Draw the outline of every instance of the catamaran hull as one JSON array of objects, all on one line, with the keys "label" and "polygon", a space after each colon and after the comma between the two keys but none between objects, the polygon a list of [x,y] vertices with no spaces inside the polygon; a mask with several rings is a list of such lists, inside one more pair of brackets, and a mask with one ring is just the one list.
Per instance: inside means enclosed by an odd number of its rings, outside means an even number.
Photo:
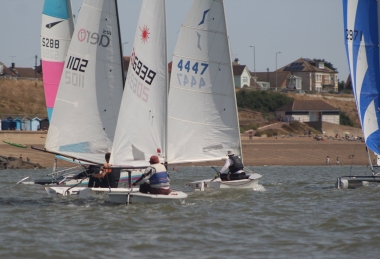
[{"label": "catamaran hull", "polygon": [[139,192],[121,193],[109,193],[108,195],[110,203],[111,202],[120,204],[139,203],[166,203],[175,201],[179,202],[183,202],[187,197],[188,196],[186,193],[179,191],[173,191],[168,195],[161,195],[147,194]]},{"label": "catamaran hull", "polygon": [[372,182],[376,183],[380,183],[380,176],[341,176],[343,177],[338,177],[336,183],[335,182],[335,187],[339,189],[354,189],[362,187],[369,187],[369,183]]},{"label": "catamaran hull", "polygon": [[240,180],[228,181],[221,181],[220,178],[216,179],[208,179],[199,181],[191,182],[186,185],[189,188],[193,191],[206,191],[210,190],[229,189],[252,189],[254,190],[259,188],[259,179],[263,176],[261,175],[256,173],[249,175],[249,178]]}]

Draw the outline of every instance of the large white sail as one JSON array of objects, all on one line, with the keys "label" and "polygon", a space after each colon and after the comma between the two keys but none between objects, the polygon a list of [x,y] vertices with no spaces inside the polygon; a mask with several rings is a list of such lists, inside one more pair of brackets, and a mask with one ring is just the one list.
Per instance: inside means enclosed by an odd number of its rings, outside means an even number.
[{"label": "large white sail", "polygon": [[165,7],[165,0],[143,0],[140,15],[136,31],[131,59],[117,125],[110,163],[114,165],[125,166],[147,166],[151,155],[159,155],[163,158],[165,150],[165,124],[167,116],[166,112],[167,96],[167,73]]},{"label": "large white sail", "polygon": [[232,150],[236,155],[241,155],[241,145],[235,93],[230,52],[223,0],[195,0],[181,28],[174,54],[171,74],[168,113],[169,113],[168,128],[168,163],[196,162],[218,160],[225,158],[228,150]]},{"label": "large white sail", "polygon": [[41,33],[41,54],[43,75],[44,89],[47,109],[49,121],[51,121],[51,117],[57,92],[67,52],[74,29],[73,19],[70,0],[45,0],[42,14]]},{"label": "large white sail", "polygon": [[366,144],[369,148],[377,154],[380,154],[380,113],[379,109],[380,103],[380,79],[379,24],[379,13],[380,5],[378,1],[374,0],[343,0],[344,27],[345,31],[345,43],[352,84],[359,116]]},{"label": "large white sail", "polygon": [[116,0],[84,0],[68,52],[55,103],[55,107],[45,146],[48,151],[100,163],[104,163],[104,154],[111,150],[123,89],[122,54],[120,44],[119,25]]}]

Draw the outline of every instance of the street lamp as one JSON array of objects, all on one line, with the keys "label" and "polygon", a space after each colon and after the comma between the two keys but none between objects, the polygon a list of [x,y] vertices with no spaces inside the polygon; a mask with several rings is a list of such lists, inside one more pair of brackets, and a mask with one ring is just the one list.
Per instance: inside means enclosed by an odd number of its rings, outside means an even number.
[{"label": "street lamp", "polygon": [[253,59],[254,63],[253,65],[254,71],[254,75],[256,79],[255,63],[255,46],[248,46],[253,48]]},{"label": "street lamp", "polygon": [[282,52],[276,52],[275,56],[276,58],[275,62],[276,61],[275,65],[276,63],[276,72],[275,70],[276,74],[275,77],[276,75],[276,91],[277,89],[277,54],[280,54]]}]

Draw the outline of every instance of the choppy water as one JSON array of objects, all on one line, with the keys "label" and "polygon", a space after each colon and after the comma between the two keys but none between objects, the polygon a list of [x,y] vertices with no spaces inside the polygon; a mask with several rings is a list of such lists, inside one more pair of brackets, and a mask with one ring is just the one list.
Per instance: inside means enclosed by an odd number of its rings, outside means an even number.
[{"label": "choppy water", "polygon": [[[218,191],[206,193],[191,193],[184,204],[151,204],[117,205],[99,200],[51,199],[41,187],[14,184],[27,175],[42,176],[51,171],[6,170],[0,171],[0,258],[184,258],[378,258],[380,250],[380,208],[379,203],[380,189],[376,186],[354,190],[338,190],[333,187],[336,177],[349,174],[350,166],[324,167],[254,167],[264,175],[260,181],[266,191]],[[183,167],[179,172],[171,174],[173,188],[183,189],[186,182],[213,176],[213,171],[207,167]],[[352,171],[362,174],[368,173],[367,167],[354,167]]]}]

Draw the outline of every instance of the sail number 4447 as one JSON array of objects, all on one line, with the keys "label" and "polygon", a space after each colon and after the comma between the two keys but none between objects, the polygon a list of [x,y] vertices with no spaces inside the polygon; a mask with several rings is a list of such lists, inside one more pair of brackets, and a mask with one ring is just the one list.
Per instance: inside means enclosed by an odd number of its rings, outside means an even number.
[{"label": "sail number 4447", "polygon": [[[183,73],[177,73],[177,75],[178,81],[180,86],[185,86],[189,85],[192,87],[197,86],[200,88],[206,85],[206,84],[203,77],[202,76],[206,71],[208,68],[209,64],[205,63],[193,62],[189,61],[185,61],[182,59],[178,62],[177,66],[181,72],[185,72]],[[194,75],[189,75],[189,73],[191,73]]]}]

